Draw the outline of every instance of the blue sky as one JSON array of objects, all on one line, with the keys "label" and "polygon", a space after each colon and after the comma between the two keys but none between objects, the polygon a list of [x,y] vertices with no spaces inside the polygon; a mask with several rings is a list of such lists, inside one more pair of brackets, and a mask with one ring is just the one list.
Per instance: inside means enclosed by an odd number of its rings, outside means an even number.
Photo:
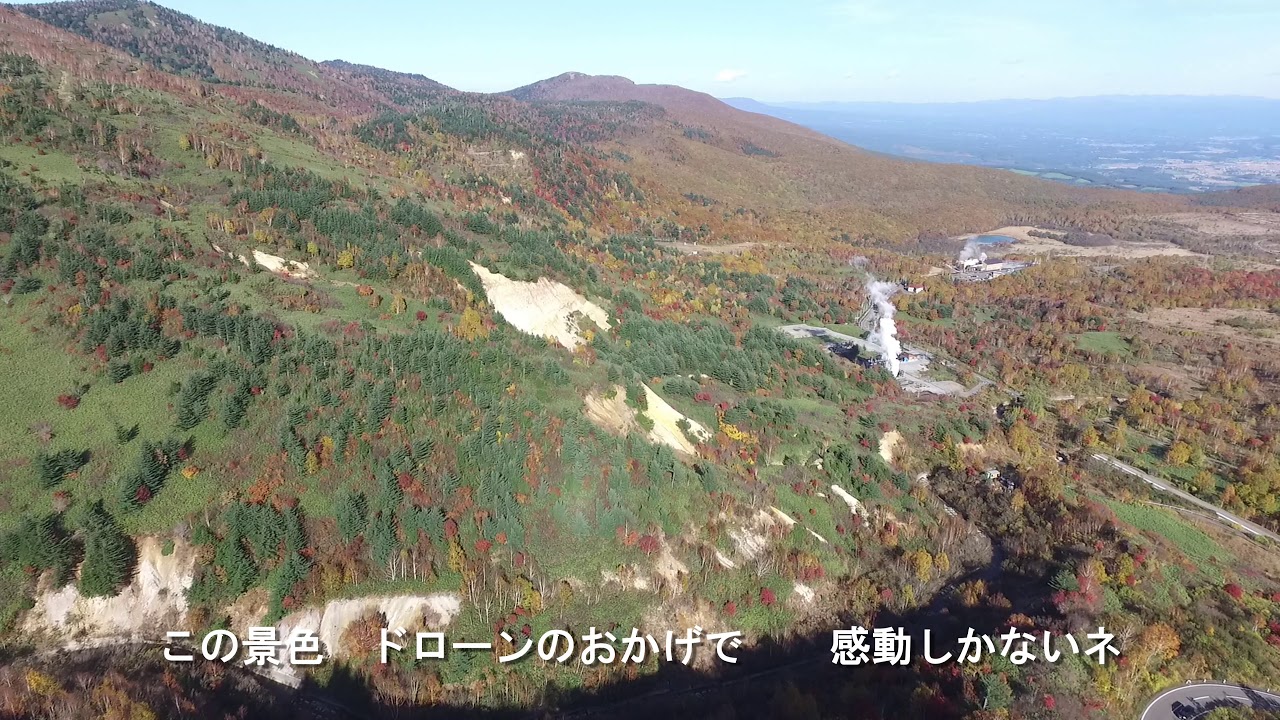
[{"label": "blue sky", "polygon": [[793,0],[789,1],[651,0],[620,3],[574,0],[551,3],[464,0],[440,1],[161,0],[165,5],[318,60],[337,58],[426,75],[457,88],[476,91],[505,90],[567,71],[623,75],[639,82],[673,83],[725,97],[744,96],[767,101],[946,101],[1111,94],[1236,94],[1280,97],[1280,0]]}]

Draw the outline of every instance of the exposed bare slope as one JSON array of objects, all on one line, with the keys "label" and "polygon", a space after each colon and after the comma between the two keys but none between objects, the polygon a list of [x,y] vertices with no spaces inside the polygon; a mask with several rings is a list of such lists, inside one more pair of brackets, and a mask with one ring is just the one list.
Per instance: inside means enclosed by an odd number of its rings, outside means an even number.
[{"label": "exposed bare slope", "polygon": [[566,348],[575,349],[582,341],[578,317],[587,317],[602,329],[610,329],[607,312],[569,287],[542,277],[536,283],[512,280],[473,262],[470,266],[480,279],[489,300],[500,314],[513,326],[532,335],[553,339]]}]

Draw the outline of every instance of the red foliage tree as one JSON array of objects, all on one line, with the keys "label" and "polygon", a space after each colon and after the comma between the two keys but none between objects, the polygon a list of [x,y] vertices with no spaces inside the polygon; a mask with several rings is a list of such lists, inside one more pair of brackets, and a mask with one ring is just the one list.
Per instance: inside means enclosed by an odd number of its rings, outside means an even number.
[{"label": "red foliage tree", "polygon": [[650,555],[659,550],[660,545],[657,538],[650,534],[645,534],[639,538],[637,545],[646,555]]}]

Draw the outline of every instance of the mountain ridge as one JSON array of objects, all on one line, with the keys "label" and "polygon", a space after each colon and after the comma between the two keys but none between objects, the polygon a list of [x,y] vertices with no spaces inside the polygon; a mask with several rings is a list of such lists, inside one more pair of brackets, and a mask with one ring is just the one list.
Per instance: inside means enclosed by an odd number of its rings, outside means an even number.
[{"label": "mountain ridge", "polygon": [[387,94],[387,84],[406,86],[396,92],[446,91],[451,89],[426,77],[403,73],[377,76],[368,65],[316,62],[292,51],[260,41],[240,32],[208,23],[197,18],[145,0],[70,0],[58,2],[3,6],[8,10],[106,47],[112,48],[173,76],[222,86],[228,94],[241,89],[256,93],[255,98],[270,103],[270,95],[291,94],[314,107],[314,113],[328,107],[330,112],[362,114],[375,111],[379,106],[399,104]]},{"label": "mountain ridge", "polygon": [[779,212],[830,212],[838,221],[871,225],[872,231],[901,238],[916,232],[955,234],[966,228],[1002,225],[1001,219],[1032,210],[1029,206],[1068,204],[1083,206],[1097,203],[1114,206],[1158,202],[1135,194],[1070,187],[995,169],[960,165],[941,165],[874,152],[779,117],[741,110],[708,94],[670,85],[642,85],[620,77],[566,73],[505,93],[535,102],[640,101],[662,106],[678,132],[654,133],[645,152],[631,154],[650,160],[650,174],[667,178],[697,194],[739,203],[762,202]]},{"label": "mountain ridge", "polygon": [[[448,103],[447,113],[462,112],[462,106],[483,107],[485,115],[504,117],[527,112],[507,103],[641,102],[663,109],[666,118],[643,121],[624,137],[598,141],[630,158],[614,170],[634,174],[649,196],[665,207],[679,207],[689,195],[773,213],[819,216],[845,233],[886,236],[896,242],[921,234],[949,235],[1036,217],[1059,222],[1058,211],[1046,216],[1044,208],[1100,206],[1107,213],[1128,213],[1163,202],[1122,193],[1104,194],[986,168],[959,165],[943,166],[879,153],[768,114],[741,110],[709,94],[668,84],[641,84],[620,76],[568,72],[501,93],[470,93],[452,89],[424,75],[399,72],[341,60],[315,61],[141,0],[75,0],[13,9],[157,66],[185,69],[187,74],[168,77],[211,83],[208,89],[286,113],[292,109],[314,118],[337,117],[357,125],[386,110],[414,112]],[[127,29],[112,29],[123,12],[129,20]],[[191,52],[189,38],[199,38],[200,50]]]}]

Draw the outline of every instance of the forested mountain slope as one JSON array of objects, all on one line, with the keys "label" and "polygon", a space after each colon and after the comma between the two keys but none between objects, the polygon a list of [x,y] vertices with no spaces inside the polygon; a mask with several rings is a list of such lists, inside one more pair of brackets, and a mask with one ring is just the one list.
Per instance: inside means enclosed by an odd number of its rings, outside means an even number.
[{"label": "forested mountain slope", "polygon": [[1106,215],[1128,215],[1173,201],[1132,194],[1074,189],[1006,172],[974,167],[914,162],[865,151],[803,127],[768,116],[740,111],[710,96],[674,86],[636,84],[624,78],[568,73],[508,92],[518,99],[540,102],[589,101],[645,101],[665,108],[672,126],[622,143],[652,174],[729,204],[748,204],[793,212],[822,213],[845,225],[847,231],[902,238],[921,233],[955,234],[969,228]]},{"label": "forested mountain slope", "polygon": [[65,29],[92,40],[123,51],[163,71],[208,82],[288,91],[328,100],[342,106],[352,106],[364,100],[323,65],[233,31],[201,22],[191,17],[156,4],[134,0],[87,0],[82,2],[31,4],[14,6],[20,11],[47,24]]}]

